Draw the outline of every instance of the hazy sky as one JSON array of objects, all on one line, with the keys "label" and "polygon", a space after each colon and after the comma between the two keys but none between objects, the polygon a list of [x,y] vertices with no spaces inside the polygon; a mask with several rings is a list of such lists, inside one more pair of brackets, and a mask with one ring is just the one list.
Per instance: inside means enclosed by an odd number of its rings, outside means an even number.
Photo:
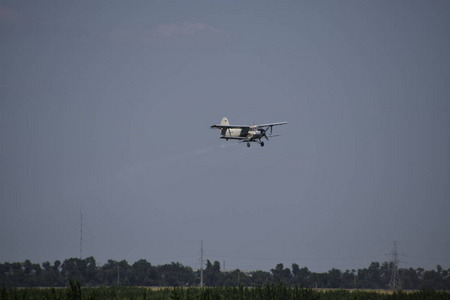
[{"label": "hazy sky", "polygon": [[[290,268],[293,262],[320,273],[334,267],[342,270],[368,267],[371,261],[387,262],[395,240],[402,255],[400,267],[450,268],[450,1],[7,1],[1,0],[0,11],[0,262],[19,262],[28,259],[36,263],[80,257],[80,211],[83,207],[83,257],[94,256],[102,266],[108,259],[134,261],[145,258],[154,265],[177,262],[199,269],[200,243],[203,239],[205,259],[218,260],[226,269],[269,270],[281,262]],[[231,123],[246,124],[286,121],[290,124],[274,128],[281,136],[269,140],[264,148],[219,139],[219,131],[208,128],[226,115]]]}]

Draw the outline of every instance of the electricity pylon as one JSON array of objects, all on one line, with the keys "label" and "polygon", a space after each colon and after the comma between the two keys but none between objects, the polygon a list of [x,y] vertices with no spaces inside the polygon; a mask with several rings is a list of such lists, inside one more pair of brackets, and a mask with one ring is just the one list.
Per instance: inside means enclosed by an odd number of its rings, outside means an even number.
[{"label": "electricity pylon", "polygon": [[400,290],[401,288],[401,284],[399,275],[398,270],[398,263],[400,262],[398,257],[399,255],[397,248],[396,240],[395,242],[394,240],[394,245],[392,250],[391,253],[391,258],[390,265],[391,269],[390,272],[390,276],[389,289],[394,290]]}]

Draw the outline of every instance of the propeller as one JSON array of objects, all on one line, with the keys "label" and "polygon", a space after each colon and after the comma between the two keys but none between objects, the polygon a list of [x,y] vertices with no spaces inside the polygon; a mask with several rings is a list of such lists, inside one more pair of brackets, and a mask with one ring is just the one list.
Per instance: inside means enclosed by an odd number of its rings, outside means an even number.
[{"label": "propeller", "polygon": [[272,137],[273,126],[267,126],[265,129],[261,128],[260,127],[261,133],[261,137],[265,137],[268,141],[269,140],[267,134],[266,134],[270,127],[270,134],[268,134]]},{"label": "propeller", "polygon": [[265,140],[269,140],[266,134],[266,129],[260,128],[261,134],[261,138],[264,137],[267,139]]}]

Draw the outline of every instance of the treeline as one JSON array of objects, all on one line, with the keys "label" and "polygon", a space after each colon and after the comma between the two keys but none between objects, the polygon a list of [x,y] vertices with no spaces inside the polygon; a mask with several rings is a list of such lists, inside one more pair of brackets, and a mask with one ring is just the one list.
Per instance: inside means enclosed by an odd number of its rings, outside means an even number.
[{"label": "treeline", "polygon": [[[84,286],[200,286],[200,271],[178,263],[173,263],[155,266],[143,259],[137,261],[131,265],[125,260],[120,261],[110,260],[102,266],[98,266],[93,256],[84,259],[74,258],[67,259],[63,262],[58,260],[53,263],[34,264],[28,260],[22,263],[7,263],[0,264],[0,285],[15,287],[61,287],[68,286],[70,280],[77,280]],[[381,264],[373,261],[368,268],[342,271],[334,268],[324,273],[311,272],[307,267],[300,268],[298,264],[293,263],[290,269],[278,264],[269,272],[263,271],[243,272],[238,269],[231,271],[222,271],[218,260],[212,263],[208,260],[203,272],[204,286],[228,286],[232,287],[241,286],[260,286],[278,284],[289,286],[324,288],[369,289],[385,289],[390,288],[389,284],[393,265],[387,262]],[[407,290],[431,289],[436,290],[450,290],[450,269],[444,270],[439,264],[435,270],[425,270],[421,268],[398,269],[401,288]]]}]

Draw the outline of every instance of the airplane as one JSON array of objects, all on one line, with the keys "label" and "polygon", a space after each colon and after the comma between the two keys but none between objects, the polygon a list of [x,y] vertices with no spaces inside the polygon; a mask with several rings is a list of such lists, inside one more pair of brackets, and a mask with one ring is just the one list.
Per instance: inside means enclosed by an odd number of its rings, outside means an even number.
[{"label": "airplane", "polygon": [[[269,136],[270,137],[280,136],[278,135],[272,135],[272,127],[275,126],[287,124],[287,122],[281,122],[265,124],[257,125],[230,125],[228,119],[224,116],[221,121],[220,125],[213,125],[209,128],[215,128],[220,129],[221,139],[229,140],[230,139],[235,140],[239,140],[243,142],[247,142],[247,147],[250,147],[250,142],[255,142],[259,143],[262,148],[265,143],[260,139],[265,137],[267,141]],[[270,133],[268,137],[267,131],[270,127]]]}]

